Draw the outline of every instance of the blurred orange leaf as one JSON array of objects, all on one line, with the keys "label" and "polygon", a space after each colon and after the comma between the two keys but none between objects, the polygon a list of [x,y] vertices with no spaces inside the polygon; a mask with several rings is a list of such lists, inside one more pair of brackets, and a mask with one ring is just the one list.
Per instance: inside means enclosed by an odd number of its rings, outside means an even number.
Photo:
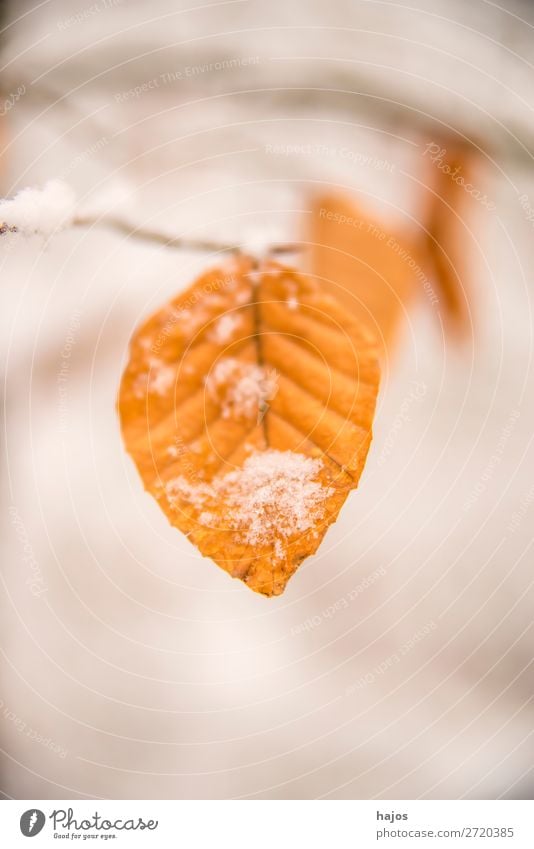
[{"label": "blurred orange leaf", "polygon": [[425,152],[430,171],[428,177],[429,189],[427,193],[424,220],[423,248],[429,268],[433,271],[442,306],[442,313],[448,324],[449,329],[460,335],[465,335],[471,330],[471,294],[469,258],[471,253],[469,228],[471,216],[478,202],[489,210],[496,205],[491,203],[478,185],[481,175],[478,165],[480,155],[477,149],[469,143],[448,138],[444,138],[427,144]]},{"label": "blurred orange leaf", "polygon": [[395,231],[385,224],[372,218],[350,197],[340,193],[329,192],[312,200],[310,215],[306,217],[306,241],[310,243],[307,270],[321,281],[324,287],[337,298],[362,322],[367,325],[380,341],[383,354],[389,349],[408,304],[417,291],[417,279],[414,269],[417,269],[415,246],[407,237]]}]

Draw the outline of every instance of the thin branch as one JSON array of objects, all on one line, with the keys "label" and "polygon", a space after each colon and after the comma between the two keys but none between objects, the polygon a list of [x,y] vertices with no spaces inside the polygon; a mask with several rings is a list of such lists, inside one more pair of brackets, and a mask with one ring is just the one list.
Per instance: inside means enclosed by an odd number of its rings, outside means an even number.
[{"label": "thin branch", "polygon": [[98,218],[84,217],[76,217],[73,221],[73,226],[86,228],[96,226],[106,227],[126,236],[164,246],[178,249],[205,252],[239,252],[240,248],[236,245],[201,239],[187,239],[171,236],[159,231],[130,224],[127,220],[115,217]]},{"label": "thin branch", "polygon": [[[245,246],[236,244],[220,242],[206,239],[195,239],[170,236],[162,232],[148,228],[134,226],[127,221],[117,217],[95,218],[86,216],[73,218],[72,226],[86,228],[100,226],[108,228],[128,237],[176,249],[212,253],[241,253],[246,252]],[[295,253],[302,250],[302,246],[296,243],[280,243],[269,246],[268,253],[273,254]],[[0,234],[19,232],[17,227],[2,223],[0,227]]]}]

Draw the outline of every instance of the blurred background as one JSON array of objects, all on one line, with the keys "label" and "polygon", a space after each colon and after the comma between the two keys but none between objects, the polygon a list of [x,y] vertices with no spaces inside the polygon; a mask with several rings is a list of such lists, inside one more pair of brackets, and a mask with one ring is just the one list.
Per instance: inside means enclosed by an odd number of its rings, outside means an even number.
[{"label": "blurred background", "polygon": [[[455,334],[440,273],[429,266],[385,359],[373,444],[363,477],[315,556],[306,561],[280,598],[258,597],[197,553],[146,494],[121,442],[114,400],[133,328],[219,257],[170,249],[98,226],[68,230],[51,239],[11,237],[0,243],[3,452],[0,497],[3,548],[1,593],[0,789],[5,798],[531,798],[534,789],[532,524],[534,520],[532,356],[534,85],[534,8],[530,2],[358,0],[180,2],[120,0],[25,2],[2,3],[0,133],[1,196],[60,177],[74,188],[87,215],[119,215],[130,224],[186,236],[236,241],[298,239],[305,228],[313,192],[334,190],[418,244],[430,227],[432,198],[442,200],[443,243],[467,303],[466,329]],[[428,153],[468,143],[475,191],[446,196],[440,162]]]}]

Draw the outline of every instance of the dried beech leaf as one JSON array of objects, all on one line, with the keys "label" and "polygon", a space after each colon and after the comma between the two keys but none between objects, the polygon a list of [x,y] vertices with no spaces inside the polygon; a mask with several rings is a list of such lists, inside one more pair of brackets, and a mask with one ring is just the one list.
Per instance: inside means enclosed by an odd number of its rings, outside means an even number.
[{"label": "dried beech leaf", "polygon": [[130,356],[120,387],[119,409],[125,446],[137,465],[146,489],[155,497],[171,523],[183,531],[204,555],[259,593],[279,595],[302,560],[315,551],[351,489],[356,487],[368,453],[379,378],[375,344],[369,333],[315,282],[275,263],[266,263],[258,270],[248,258],[239,258],[205,274],[186,291],[150,318],[131,339]]},{"label": "dried beech leaf", "polygon": [[427,195],[424,219],[425,231],[423,237],[429,267],[433,270],[443,309],[443,314],[448,323],[448,329],[466,337],[470,332],[472,324],[472,301],[469,258],[472,254],[470,224],[479,203],[482,210],[489,201],[482,190],[483,175],[480,169],[481,156],[477,148],[467,142],[459,142],[449,138],[444,138],[437,142],[432,142],[427,147],[428,153],[427,164],[429,171],[427,181],[430,187]]},{"label": "dried beech leaf", "polygon": [[310,245],[307,270],[323,282],[324,287],[337,298],[380,339],[383,352],[389,348],[406,309],[407,304],[417,291],[418,284],[414,269],[417,264],[415,247],[407,237],[398,233],[383,223],[371,218],[352,198],[340,193],[327,193],[312,200],[311,215],[306,215],[306,240]]}]

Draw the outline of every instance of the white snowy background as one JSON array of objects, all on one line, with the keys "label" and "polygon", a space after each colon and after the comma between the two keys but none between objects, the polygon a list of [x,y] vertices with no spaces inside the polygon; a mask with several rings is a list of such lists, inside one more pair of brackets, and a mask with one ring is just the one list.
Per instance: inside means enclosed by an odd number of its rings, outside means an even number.
[{"label": "white snowy background", "polygon": [[[386,364],[372,448],[364,475],[314,558],[307,560],[281,597],[269,600],[251,592],[199,555],[147,496],[121,442],[114,400],[134,326],[219,258],[165,249],[98,228],[65,230],[51,238],[4,236],[0,245],[0,336],[3,404],[0,509],[2,544],[0,789],[6,798],[386,798],[527,797],[534,789],[532,524],[534,520],[532,341],[533,225],[519,199],[524,193],[534,207],[534,79],[532,53],[534,17],[530,3],[352,0],[234,0],[216,3],[52,0],[39,4],[9,3],[1,44],[2,102],[25,89],[0,119],[2,197],[58,177],[72,186],[87,210],[114,209],[137,226],[158,227],[168,233],[243,241],[266,232],[275,240],[294,239],[310,186],[327,182],[359,193],[371,210],[411,227],[420,219],[417,180],[424,180],[423,145],[447,125],[482,140],[484,166],[480,184],[497,207],[492,213],[480,207],[465,225],[477,298],[474,341],[457,348],[445,342],[439,312],[422,297],[407,321],[394,359]],[[270,145],[306,144],[355,151],[354,159],[324,150],[287,156],[272,153]]]}]

